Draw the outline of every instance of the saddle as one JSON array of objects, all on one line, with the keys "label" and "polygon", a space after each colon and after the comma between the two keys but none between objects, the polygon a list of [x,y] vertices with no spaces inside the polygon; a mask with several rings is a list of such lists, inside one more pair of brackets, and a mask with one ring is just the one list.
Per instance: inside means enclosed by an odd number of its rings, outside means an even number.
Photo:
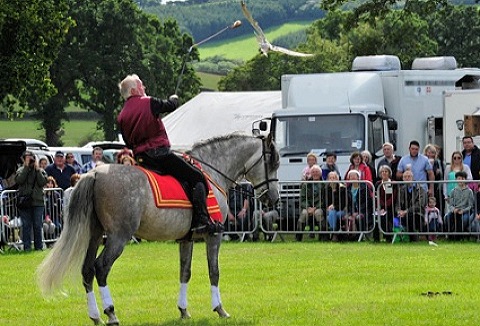
[{"label": "saddle", "polygon": [[[169,174],[167,173],[160,168],[157,161],[149,156],[144,154],[140,154],[135,157],[135,158],[138,164],[144,168],[155,173],[159,175],[166,176]],[[182,186],[183,190],[188,197],[189,200],[192,201],[192,197],[188,185],[177,180],[178,183]],[[208,185],[208,181],[206,177],[205,180],[205,184]],[[200,170],[198,166],[194,164],[192,164],[194,167],[199,169]],[[184,158],[185,160],[185,155]]]},{"label": "saddle", "polygon": [[[176,179],[170,175],[159,172],[157,168],[153,169],[150,169],[144,166],[135,166],[140,170],[145,173],[151,187],[156,206],[160,208],[179,208],[192,209],[192,204],[187,195],[187,191],[185,191],[185,185],[183,185]],[[211,188],[210,182],[206,182],[208,187],[207,204],[208,213],[213,220],[221,223],[223,220],[217,200]],[[207,181],[208,179],[204,174]]]}]

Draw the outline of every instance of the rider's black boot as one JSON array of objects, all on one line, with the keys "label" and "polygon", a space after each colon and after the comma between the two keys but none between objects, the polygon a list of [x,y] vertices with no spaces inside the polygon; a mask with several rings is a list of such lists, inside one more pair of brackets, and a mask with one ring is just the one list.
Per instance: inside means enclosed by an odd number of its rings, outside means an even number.
[{"label": "rider's black boot", "polygon": [[224,230],[224,226],[220,223],[214,222],[210,217],[207,210],[206,201],[207,195],[205,186],[202,182],[198,182],[193,189],[192,194],[193,216],[192,227],[192,231],[199,233],[210,233],[208,234],[222,233]]}]

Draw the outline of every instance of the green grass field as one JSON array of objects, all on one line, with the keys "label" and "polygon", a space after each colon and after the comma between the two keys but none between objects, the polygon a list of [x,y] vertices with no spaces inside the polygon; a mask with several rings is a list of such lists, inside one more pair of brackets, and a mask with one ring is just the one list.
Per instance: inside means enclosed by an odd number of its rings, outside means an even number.
[{"label": "green grass field", "polygon": [[[0,120],[0,138],[29,138],[42,139],[44,136],[44,131],[39,129],[40,123],[32,120],[20,120],[12,121]],[[96,121],[90,120],[80,121],[82,120],[73,120],[69,122],[64,122],[65,135],[61,138],[64,143],[64,146],[79,146],[79,141],[93,134],[102,139],[102,133],[96,130]]]},{"label": "green grass field", "polygon": [[[478,325],[480,321],[478,310],[480,287],[477,276],[480,265],[477,243],[440,243],[439,247],[430,247],[424,242],[391,245],[366,243],[323,243],[317,242],[289,243],[223,243],[220,256],[221,276],[220,288],[224,307],[233,316],[227,320],[220,320],[210,307],[210,295],[204,243],[195,244],[192,277],[189,287],[189,308],[193,319],[181,322],[176,306],[178,291],[178,246],[174,243],[142,243],[138,245],[129,245],[113,267],[109,280],[116,311],[122,325]],[[66,296],[61,294],[47,301],[42,298],[35,284],[35,270],[47,252],[21,253],[9,252],[0,256],[1,266],[0,270],[2,302],[0,306],[0,325],[93,325],[87,317],[86,300],[80,280],[65,287]],[[429,297],[421,294],[429,291],[438,292],[450,291],[452,295],[440,294]]]},{"label": "green grass field", "polygon": [[[245,19],[241,28],[249,28],[252,32],[248,35],[244,35],[226,40],[207,43],[199,47],[200,57],[203,60],[209,57],[218,56],[222,56],[228,59],[241,59],[247,61],[259,53],[258,43],[253,33],[253,29]],[[276,38],[290,33],[305,29],[313,23],[309,21],[307,22],[293,22],[284,24],[279,27],[264,30],[267,39],[271,42]],[[231,32],[233,35],[234,31]]]}]

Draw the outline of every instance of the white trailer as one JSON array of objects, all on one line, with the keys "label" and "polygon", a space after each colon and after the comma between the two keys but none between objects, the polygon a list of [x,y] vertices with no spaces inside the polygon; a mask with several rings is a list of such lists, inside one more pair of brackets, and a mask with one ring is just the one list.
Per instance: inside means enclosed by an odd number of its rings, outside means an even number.
[{"label": "white trailer", "polygon": [[443,108],[444,152],[447,154],[445,158],[448,162],[452,152],[456,150],[462,151],[462,138],[465,136],[472,136],[477,146],[480,146],[479,140],[480,130],[480,90],[456,90],[454,91],[445,91],[443,95]]}]

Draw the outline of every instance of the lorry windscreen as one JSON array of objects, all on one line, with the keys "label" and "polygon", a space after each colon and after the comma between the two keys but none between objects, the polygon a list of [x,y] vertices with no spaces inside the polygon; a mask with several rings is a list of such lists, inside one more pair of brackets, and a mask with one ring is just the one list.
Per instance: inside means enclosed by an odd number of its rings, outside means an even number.
[{"label": "lorry windscreen", "polygon": [[274,129],[275,140],[281,156],[302,156],[314,151],[318,155],[330,151],[339,154],[347,154],[365,149],[365,119],[363,115],[359,114],[325,114],[323,115],[279,116],[276,117],[274,123]]}]

